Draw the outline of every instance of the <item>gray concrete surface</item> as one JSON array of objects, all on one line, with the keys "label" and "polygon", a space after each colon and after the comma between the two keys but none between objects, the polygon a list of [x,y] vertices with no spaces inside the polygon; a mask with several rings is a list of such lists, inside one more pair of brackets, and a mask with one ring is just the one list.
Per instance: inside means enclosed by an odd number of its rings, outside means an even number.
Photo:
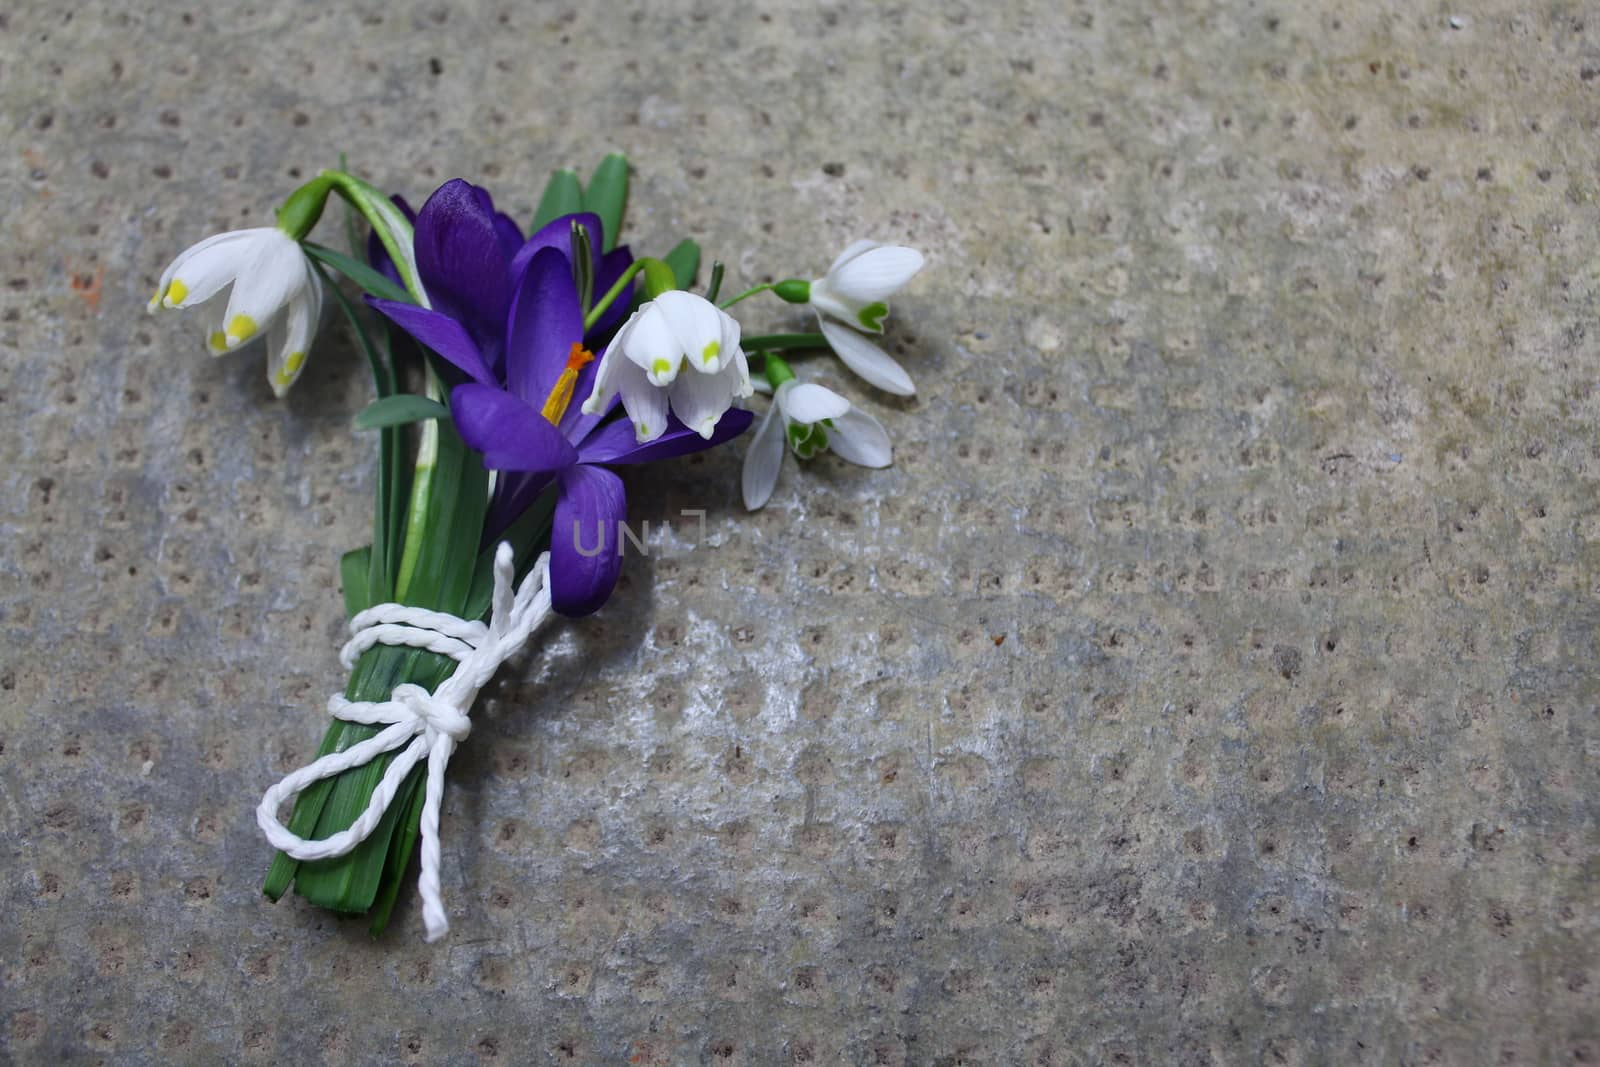
[{"label": "gray concrete surface", "polygon": [[[1562,1063],[1600,1060],[1596,997],[1600,323],[1600,14],[1582,4],[833,3],[119,5],[21,1],[0,15],[0,808],[0,1049],[14,1063],[708,1063],[1073,1064]],[[633,244],[654,251],[689,233],[730,264],[732,282],[817,269],[860,234],[923,246],[931,266],[895,310],[894,341],[923,388],[915,403],[872,399],[899,445],[892,472],[816,462],[753,518],[736,507],[736,453],[683,467],[671,487],[635,484],[636,519],[707,507],[708,533],[663,536],[601,617],[559,630],[488,695],[452,774],[444,826],[451,939],[426,947],[411,893],[388,937],[256,890],[268,856],[250,812],[265,784],[309,756],[339,672],[336,555],[365,538],[372,444],[348,425],[367,393],[354,351],[331,331],[290,401],[272,401],[257,357],[205,358],[194,320],[145,318],[142,306],[167,258],[207,232],[267,219],[277,197],[342,151],[374,181],[417,197],[457,173],[482,180],[527,214],[550,167],[591,163],[615,146],[634,158]],[[778,307],[753,305],[747,329],[800,323]]]}]

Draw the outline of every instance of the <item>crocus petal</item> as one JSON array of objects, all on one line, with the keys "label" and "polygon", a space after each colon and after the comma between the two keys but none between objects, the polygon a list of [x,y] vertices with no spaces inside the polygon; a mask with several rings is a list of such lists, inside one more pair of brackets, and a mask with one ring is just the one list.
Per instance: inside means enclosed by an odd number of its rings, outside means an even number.
[{"label": "crocus petal", "polygon": [[476,384],[466,384],[453,389],[450,398],[451,413],[464,442],[483,454],[485,466],[496,470],[554,472],[567,468],[577,461],[576,450],[559,431],[535,409],[497,388]]},{"label": "crocus petal", "polygon": [[424,346],[432,350],[476,381],[488,385],[496,385],[496,379],[474,342],[460,322],[442,313],[412,304],[369,297],[367,302]]},{"label": "crocus petal", "polygon": [[829,289],[844,301],[863,305],[887,299],[911,280],[924,264],[924,257],[919,251],[905,246],[883,245],[861,251],[830,271],[827,280]]},{"label": "crocus petal", "polygon": [[627,335],[625,341],[619,336],[623,354],[649,376],[649,380],[656,386],[667,386],[677,377],[685,353],[655,300],[639,309],[631,323],[631,329],[625,324]]},{"label": "crocus petal", "polygon": [[779,403],[775,398],[757,428],[743,462],[741,477],[742,498],[748,510],[758,510],[768,501],[776,485],[784,454],[784,431],[785,421],[779,414]]},{"label": "crocus petal", "polygon": [[566,365],[572,344],[580,341],[583,333],[583,314],[567,257],[559,250],[547,247],[539,250],[529,262],[516,289],[508,319],[505,358],[505,374],[508,390],[537,409],[542,407]]},{"label": "crocus petal", "polygon": [[741,409],[730,409],[719,420],[711,437],[707,439],[685,426],[675,418],[668,419],[665,431],[649,442],[639,444],[626,421],[614,421],[603,426],[579,446],[580,461],[586,463],[602,463],[610,465],[635,464],[671,458],[713,448],[732,439],[747,429],[753,419],[752,413]]},{"label": "crocus petal", "polygon": [[892,461],[892,447],[886,431],[871,415],[858,409],[854,409],[835,419],[828,433],[830,449],[843,460],[865,467],[880,468],[888,466]]},{"label": "crocus petal", "polygon": [[851,409],[850,402],[831,390],[813,383],[796,383],[793,388],[785,391],[781,402],[784,412],[788,419],[801,423],[814,423],[829,419],[837,419]]},{"label": "crocus petal", "polygon": [[495,231],[500,242],[502,252],[509,258],[514,256],[524,243],[524,238],[519,225],[508,215],[502,212],[495,212],[493,218]]},{"label": "crocus petal", "polygon": [[622,479],[604,468],[579,464],[561,474],[552,530],[550,575],[552,603],[556,611],[570,617],[584,616],[598,609],[612,593],[621,567],[620,524],[626,521],[626,503]]},{"label": "crocus petal", "polygon": [[842,251],[828,269],[830,274],[837,271],[847,262],[864,252],[881,246],[880,242],[867,239],[861,239],[853,242]]},{"label": "crocus petal", "polygon": [[820,328],[829,344],[847,367],[870,384],[896,395],[914,395],[916,389],[909,376],[898,363],[856,331],[819,316]]},{"label": "crocus petal", "polygon": [[689,366],[703,374],[719,374],[731,356],[731,352],[724,352],[723,341],[725,315],[714,304],[702,297],[682,290],[674,290],[660,294],[653,302],[674,337]]},{"label": "crocus petal", "polygon": [[322,302],[321,284],[307,264],[308,283],[302,293],[290,301],[287,312],[277,320],[269,331],[268,380],[276,396],[282,397],[295,382],[303,370],[313,336],[320,317]]},{"label": "crocus petal", "polygon": [[731,365],[721,373],[692,373],[680,374],[670,387],[669,398],[673,413],[687,426],[709,439],[723,413],[730,408],[738,379],[736,369]]},{"label": "crocus petal", "polygon": [[239,270],[232,288],[222,327],[227,347],[232,348],[249,340],[269,325],[271,321],[307,283],[305,256],[298,243],[280,231],[270,230],[255,238],[245,263]]},{"label": "crocus petal", "polygon": [[[181,253],[164,271],[155,296],[148,305],[151,311],[163,305],[169,308],[193,307],[208,300],[234,279],[247,256],[252,241],[261,234],[259,229],[254,229],[217,234],[205,239]],[[177,293],[172,292],[175,281],[180,283]]]},{"label": "crocus petal", "polygon": [[433,307],[463,323],[491,366],[499,361],[489,353],[497,353],[511,292],[507,257],[503,251],[493,212],[486,210],[475,186],[457,178],[444,184],[430,196],[418,216],[415,231],[415,249],[419,273]]},{"label": "crocus petal", "polygon": [[[546,248],[555,248],[571,262],[572,257],[572,225],[574,221],[583,225],[589,232],[592,253],[603,247],[602,226],[598,215],[591,213],[576,213],[559,217],[546,224],[529,237],[515,253],[511,260],[511,278],[516,279],[525,270],[537,253]],[[597,295],[605,291],[597,287]]]}]

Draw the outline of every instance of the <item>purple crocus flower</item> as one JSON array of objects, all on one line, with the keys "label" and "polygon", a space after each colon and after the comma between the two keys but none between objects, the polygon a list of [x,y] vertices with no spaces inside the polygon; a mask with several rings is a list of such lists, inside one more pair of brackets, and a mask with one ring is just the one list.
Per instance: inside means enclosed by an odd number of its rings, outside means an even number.
[{"label": "purple crocus flower", "polygon": [[[374,299],[371,304],[471,379],[451,392],[452,417],[465,443],[482,453],[487,467],[502,472],[487,525],[499,531],[549,487],[557,491],[551,551],[551,592],[555,609],[575,617],[595,611],[610,595],[621,568],[617,526],[626,518],[623,482],[609,467],[684,455],[717,445],[741,433],[752,420],[748,411],[728,410],[707,440],[673,418],[660,438],[640,445],[628,420],[611,418],[615,405],[590,415],[581,406],[591,389],[598,362],[585,346],[584,316],[570,263],[570,216],[544,227],[510,256],[494,260],[505,249],[491,224],[492,210],[463,182],[454,182],[435,193],[417,218],[419,273],[436,310]],[[480,267],[488,259],[516,279],[493,294],[497,275]],[[476,280],[477,288],[442,273],[451,261]],[[449,249],[448,254],[422,255],[424,227],[435,249]],[[502,299],[504,307],[497,329],[489,331],[489,314]],[[599,243],[599,221],[591,216],[585,223]],[[475,244],[479,258],[471,261],[467,250]],[[605,336],[601,323],[588,336]]]},{"label": "purple crocus flower", "polygon": [[[492,378],[502,378],[506,316],[519,279],[533,257],[543,248],[556,248],[572,259],[572,222],[581,222],[589,231],[593,253],[603,247],[603,229],[597,214],[583,213],[556,218],[525,240],[515,222],[496,209],[488,191],[456,178],[436,189],[416,217],[414,241],[418,272],[432,308],[369,298],[369,302],[422,342],[477,381],[486,369]],[[626,245],[593,259],[596,292],[606,292],[633,262]],[[632,283],[588,334],[592,338],[606,336],[631,305]]]}]

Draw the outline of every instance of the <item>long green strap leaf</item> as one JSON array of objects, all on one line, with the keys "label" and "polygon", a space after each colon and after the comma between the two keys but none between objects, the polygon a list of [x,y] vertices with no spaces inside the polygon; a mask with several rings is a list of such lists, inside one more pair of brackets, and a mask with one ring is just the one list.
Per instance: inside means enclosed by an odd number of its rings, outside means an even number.
[{"label": "long green strap leaf", "polygon": [[685,238],[661,259],[671,268],[677,288],[686,290],[692,285],[698,270],[701,253],[698,243]]},{"label": "long green strap leaf", "polygon": [[405,289],[388,277],[365,263],[330,248],[311,242],[304,242],[302,246],[311,258],[344,275],[365,291],[380,298],[409,303],[414,302]]},{"label": "long green strap leaf", "polygon": [[354,423],[357,430],[366,430],[400,426],[427,419],[450,418],[449,407],[429,398],[409,393],[397,393],[377,399],[356,415]]},{"label": "long green strap leaf", "polygon": [[582,208],[599,216],[604,234],[604,251],[610,251],[618,242],[628,192],[629,170],[626,158],[620,153],[610,153],[600,163],[583,194]]},{"label": "long green strap leaf", "polygon": [[581,211],[583,207],[583,190],[578,176],[574,170],[562,169],[553,172],[544,190],[535,213],[532,228],[536,231],[555,219]]}]

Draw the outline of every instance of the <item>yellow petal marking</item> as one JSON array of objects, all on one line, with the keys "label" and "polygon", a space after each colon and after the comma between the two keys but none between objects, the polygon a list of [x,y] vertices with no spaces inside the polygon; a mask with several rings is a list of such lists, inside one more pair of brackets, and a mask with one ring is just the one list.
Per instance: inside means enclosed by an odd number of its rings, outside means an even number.
[{"label": "yellow petal marking", "polygon": [[163,297],[164,304],[169,308],[180,306],[189,292],[186,285],[179,278],[174,278],[169,285]]},{"label": "yellow petal marking", "polygon": [[211,333],[208,338],[208,345],[214,353],[220,354],[226,351],[227,347],[227,338],[223,331],[218,330]]},{"label": "yellow petal marking", "polygon": [[256,334],[258,327],[254,320],[249,316],[242,314],[237,314],[226,324],[227,340],[230,345],[238,344],[251,338]]},{"label": "yellow petal marking", "polygon": [[705,345],[702,355],[703,362],[708,364],[716,360],[720,352],[720,341],[714,340]]}]

